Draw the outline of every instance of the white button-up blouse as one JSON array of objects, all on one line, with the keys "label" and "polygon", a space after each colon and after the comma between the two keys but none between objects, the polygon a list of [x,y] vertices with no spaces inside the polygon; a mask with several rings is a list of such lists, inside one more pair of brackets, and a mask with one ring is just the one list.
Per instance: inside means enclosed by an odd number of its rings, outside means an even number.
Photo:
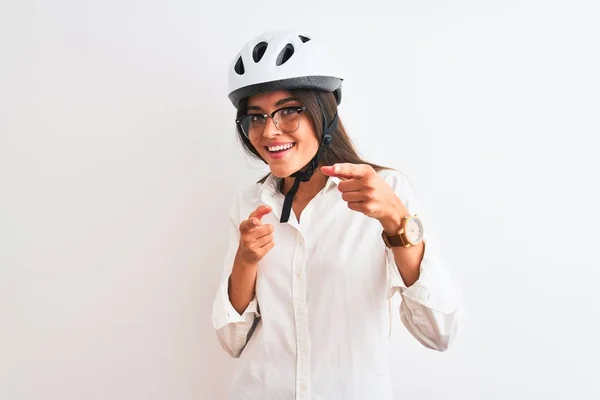
[{"label": "white button-up blouse", "polygon": [[[435,249],[427,235],[427,220],[423,221],[425,229],[425,251],[418,281],[408,288],[404,285],[391,250],[386,248],[381,236],[382,228],[378,221],[348,208],[337,187],[339,179],[330,177],[326,185],[305,208],[299,223],[292,212],[289,223],[278,223],[285,196],[278,190],[281,180],[271,175],[263,184],[255,184],[240,193],[233,205],[230,215],[230,242],[221,280],[213,306],[212,322],[222,346],[231,356],[239,358],[232,381],[231,399],[265,400],[270,399],[385,400],[393,398],[388,363],[388,346],[391,298],[396,292],[401,295],[400,315],[403,325],[424,346],[441,351],[445,350],[455,336],[462,309],[460,293],[444,264],[435,254]],[[228,295],[228,281],[239,240],[239,224],[262,203],[274,209],[262,221],[274,225],[274,247],[259,263],[254,298],[241,316],[231,305]],[[398,170],[384,170],[379,173],[394,190],[410,213],[419,215],[420,209],[414,192],[406,176]]]}]

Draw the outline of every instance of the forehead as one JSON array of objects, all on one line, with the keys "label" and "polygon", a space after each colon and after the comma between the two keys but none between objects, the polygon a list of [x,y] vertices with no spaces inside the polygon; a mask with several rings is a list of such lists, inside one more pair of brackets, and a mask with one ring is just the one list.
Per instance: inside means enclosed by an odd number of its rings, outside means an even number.
[{"label": "forehead", "polygon": [[277,102],[283,99],[293,97],[289,91],[279,90],[281,91],[275,91],[263,93],[252,96],[248,99],[248,107],[252,106],[257,107],[264,109],[270,108],[274,106]]}]

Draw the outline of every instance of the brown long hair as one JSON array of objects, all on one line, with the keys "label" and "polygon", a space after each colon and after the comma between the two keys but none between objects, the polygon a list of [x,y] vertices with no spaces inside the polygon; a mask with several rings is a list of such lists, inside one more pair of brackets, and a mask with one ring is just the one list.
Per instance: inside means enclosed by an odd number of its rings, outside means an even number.
[{"label": "brown long hair", "polygon": [[[322,135],[322,114],[319,101],[323,106],[327,121],[327,123],[330,123],[337,110],[337,104],[334,95],[328,92],[307,90],[290,90],[290,93],[301,102],[301,104],[307,107],[305,112],[320,142]],[[332,142],[325,150],[319,162],[327,166],[339,163],[368,164],[377,171],[389,168],[366,161],[359,156],[350,138],[345,129],[341,119],[339,119],[337,128],[332,133]],[[253,157],[261,160],[266,163],[248,139],[237,125],[237,133],[246,153]],[[243,99],[240,103],[237,114],[238,118],[244,115],[247,111],[247,99]],[[259,183],[263,183],[269,175],[260,179]]]}]

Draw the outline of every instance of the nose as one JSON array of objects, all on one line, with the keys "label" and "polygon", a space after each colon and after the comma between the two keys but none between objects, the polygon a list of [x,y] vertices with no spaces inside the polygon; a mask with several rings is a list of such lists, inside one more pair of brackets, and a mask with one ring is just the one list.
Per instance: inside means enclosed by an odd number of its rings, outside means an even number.
[{"label": "nose", "polygon": [[267,138],[272,138],[277,135],[281,135],[282,134],[275,124],[275,122],[273,118],[268,118],[265,122],[265,128],[264,126],[263,136]]}]

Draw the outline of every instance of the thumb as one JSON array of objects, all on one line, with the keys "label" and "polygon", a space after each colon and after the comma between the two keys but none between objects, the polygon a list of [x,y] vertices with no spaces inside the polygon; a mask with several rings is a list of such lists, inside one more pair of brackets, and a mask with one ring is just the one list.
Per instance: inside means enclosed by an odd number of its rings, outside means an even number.
[{"label": "thumb", "polygon": [[250,214],[249,219],[254,226],[259,225],[261,220],[264,216],[268,214],[272,211],[271,207],[265,205],[261,205],[254,211]]}]

